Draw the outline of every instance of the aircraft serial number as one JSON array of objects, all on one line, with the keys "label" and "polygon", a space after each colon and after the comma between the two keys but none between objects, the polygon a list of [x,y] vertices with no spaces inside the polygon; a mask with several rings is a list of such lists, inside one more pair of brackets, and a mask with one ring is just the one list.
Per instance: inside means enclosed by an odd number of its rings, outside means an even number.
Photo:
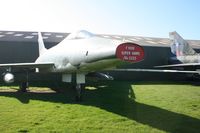
[{"label": "aircraft serial number", "polygon": [[134,61],[137,60],[137,57],[133,56],[124,56],[123,59],[126,60],[130,60]]}]

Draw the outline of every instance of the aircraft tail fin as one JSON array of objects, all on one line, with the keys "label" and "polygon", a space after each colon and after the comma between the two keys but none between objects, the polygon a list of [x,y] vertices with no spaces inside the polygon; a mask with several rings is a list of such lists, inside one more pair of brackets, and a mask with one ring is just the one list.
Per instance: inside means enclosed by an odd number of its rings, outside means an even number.
[{"label": "aircraft tail fin", "polygon": [[39,55],[43,54],[46,50],[47,51],[47,49],[45,47],[44,43],[41,32],[38,32],[38,39],[39,51]]},{"label": "aircraft tail fin", "polygon": [[196,52],[189,46],[188,42],[183,39],[175,30],[174,32],[170,32],[169,35],[169,36],[172,41],[171,48],[171,52],[177,56],[192,55],[196,54]]}]

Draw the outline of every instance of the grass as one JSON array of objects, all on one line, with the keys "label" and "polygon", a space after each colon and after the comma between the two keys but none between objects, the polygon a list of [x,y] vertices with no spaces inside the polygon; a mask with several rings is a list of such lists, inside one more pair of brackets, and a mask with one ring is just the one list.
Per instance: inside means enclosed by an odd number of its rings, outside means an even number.
[{"label": "grass", "polygon": [[109,133],[113,132],[118,133],[125,132],[136,133],[140,132],[144,133],[148,132],[153,133],[169,132],[176,133],[200,133],[200,87],[189,84],[184,84],[184,85],[172,83],[138,83],[114,81],[108,82],[109,81],[104,81],[93,84],[88,84],[84,93],[84,101],[80,103],[74,102],[75,91],[69,88],[61,88],[66,91],[56,93],[53,91],[47,91],[48,87],[31,87],[31,92],[24,93],[14,92],[18,88],[15,86],[9,86],[10,91],[5,91],[5,86],[0,87],[0,132],[55,132],[98,132]]}]

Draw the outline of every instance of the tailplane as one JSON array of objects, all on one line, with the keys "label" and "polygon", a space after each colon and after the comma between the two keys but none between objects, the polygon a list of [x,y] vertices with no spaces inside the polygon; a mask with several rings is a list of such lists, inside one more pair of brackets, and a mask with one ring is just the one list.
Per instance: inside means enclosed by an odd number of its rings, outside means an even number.
[{"label": "tailplane", "polygon": [[41,32],[38,32],[38,39],[39,51],[39,55],[40,55],[47,51],[47,49],[45,47],[44,43]]},{"label": "tailplane", "polygon": [[171,52],[177,56],[191,55],[195,55],[196,53],[189,45],[187,41],[185,41],[175,30],[174,32],[170,32],[169,35],[169,36],[172,41],[171,48]]}]

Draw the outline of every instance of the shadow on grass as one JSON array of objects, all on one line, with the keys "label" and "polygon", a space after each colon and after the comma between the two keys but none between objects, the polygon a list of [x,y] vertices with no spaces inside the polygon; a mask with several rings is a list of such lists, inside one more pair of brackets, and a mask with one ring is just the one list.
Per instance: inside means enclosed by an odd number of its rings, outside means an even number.
[{"label": "shadow on grass", "polygon": [[77,104],[94,106],[105,110],[122,116],[127,118],[138,122],[167,132],[180,133],[200,133],[200,120],[186,115],[166,110],[158,107],[145,104],[141,103],[135,101],[136,97],[131,87],[132,83],[122,82],[107,82],[105,83],[97,83],[92,85],[94,89],[86,89],[84,95],[84,101],[80,103],[74,102],[74,97],[75,93],[72,89],[68,89],[64,92],[60,93],[30,93],[32,92],[24,93],[4,92],[0,92],[0,96],[13,97],[17,98],[23,103],[27,103],[31,100],[38,100],[51,102],[66,103],[72,103]]}]

